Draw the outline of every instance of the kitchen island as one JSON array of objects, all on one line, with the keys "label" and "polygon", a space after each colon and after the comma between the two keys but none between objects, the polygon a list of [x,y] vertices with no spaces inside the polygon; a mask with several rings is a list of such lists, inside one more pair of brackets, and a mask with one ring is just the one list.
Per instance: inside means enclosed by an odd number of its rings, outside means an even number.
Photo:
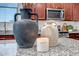
[{"label": "kitchen island", "polygon": [[[33,48],[26,48],[28,49],[24,48],[18,48],[16,42],[10,43],[6,43],[4,46],[4,47],[2,45],[3,44],[0,44],[0,49],[1,48],[1,45],[2,47],[3,48],[5,48],[3,49],[1,49],[0,50],[0,55],[1,55],[5,56],[3,55],[7,56],[6,55],[10,56],[8,55],[15,56],[79,56],[79,40],[76,40],[68,38],[59,38],[58,45],[54,47],[50,47],[49,51],[45,52],[37,52],[35,45]],[[1,51],[2,50],[4,51]],[[1,54],[1,53],[2,53],[3,54]]]}]

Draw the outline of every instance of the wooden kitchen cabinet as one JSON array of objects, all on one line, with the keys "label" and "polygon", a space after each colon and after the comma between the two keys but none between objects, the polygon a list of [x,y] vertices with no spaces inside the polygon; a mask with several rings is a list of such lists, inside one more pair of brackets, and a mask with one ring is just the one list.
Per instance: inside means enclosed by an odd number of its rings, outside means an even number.
[{"label": "wooden kitchen cabinet", "polygon": [[36,10],[35,8],[35,11],[38,15],[40,20],[41,19],[43,19],[41,20],[46,19],[46,8],[52,8],[63,9],[64,8],[64,4],[62,3],[37,3],[35,6]]},{"label": "wooden kitchen cabinet", "polygon": [[[64,11],[65,21],[73,21],[73,11],[74,7],[73,9],[73,3],[49,3],[48,5],[47,3],[47,8],[51,8],[60,9],[64,9]],[[76,17],[78,18],[77,15]],[[78,12],[77,14],[79,14]],[[75,17],[74,16],[74,18],[75,18]]]},{"label": "wooden kitchen cabinet", "polygon": [[69,33],[69,38],[71,38],[79,40],[79,33]]},{"label": "wooden kitchen cabinet", "polygon": [[73,19],[73,4],[71,3],[64,3],[64,7],[65,13],[64,11],[65,15],[65,20],[68,21],[72,21]]},{"label": "wooden kitchen cabinet", "polygon": [[[45,10],[46,4],[44,3],[34,3],[36,4],[28,3],[23,3],[24,7],[24,8],[28,8],[27,7],[32,9],[33,14],[34,13],[37,13],[38,15],[38,19],[41,20],[45,20]],[[32,16],[32,19],[35,19],[35,16]]]},{"label": "wooden kitchen cabinet", "polygon": [[73,6],[73,20],[75,21],[79,21],[79,3],[74,3]]},{"label": "wooden kitchen cabinet", "polygon": [[51,8],[51,3],[46,3],[46,8]]},{"label": "wooden kitchen cabinet", "polygon": [[64,5],[63,3],[54,3],[52,4],[53,8],[59,9],[63,9]]},{"label": "wooden kitchen cabinet", "polygon": [[47,3],[47,7],[45,8],[51,8],[62,9],[64,8],[64,3]]},{"label": "wooden kitchen cabinet", "polygon": [[39,20],[45,20],[45,11],[46,7],[45,9],[46,5],[45,3],[38,3],[35,5],[36,11],[37,15],[38,13]]},{"label": "wooden kitchen cabinet", "polygon": [[46,8],[56,8],[56,4],[55,6],[56,3],[52,3],[48,4],[47,2],[48,7]]},{"label": "wooden kitchen cabinet", "polygon": [[[37,13],[39,17],[40,20],[45,20],[46,18],[46,8],[51,8],[60,9],[64,9],[65,22],[66,21],[79,21],[79,3],[24,3],[26,4],[22,3],[25,4],[23,6],[24,8],[28,7],[32,9],[33,13]],[[32,16],[32,19],[35,19],[35,16]]]}]

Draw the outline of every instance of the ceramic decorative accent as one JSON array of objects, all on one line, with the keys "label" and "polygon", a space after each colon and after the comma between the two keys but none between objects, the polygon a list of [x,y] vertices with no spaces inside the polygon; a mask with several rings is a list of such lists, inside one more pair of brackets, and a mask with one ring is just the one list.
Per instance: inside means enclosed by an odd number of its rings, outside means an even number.
[{"label": "ceramic decorative accent", "polygon": [[58,40],[59,36],[57,26],[55,23],[46,23],[45,25],[41,30],[41,36],[46,37],[50,38],[49,39],[49,46],[56,46],[58,44]]},{"label": "ceramic decorative accent", "polygon": [[[17,43],[20,48],[32,48],[34,44],[34,41],[35,43],[37,36],[38,38],[38,15],[36,13],[32,13],[32,10],[30,9],[21,9],[21,11],[20,9],[21,13],[16,13],[14,18],[15,18],[16,23],[15,21],[13,25],[13,30],[15,38]],[[36,22],[32,21],[31,18],[32,14],[33,15],[37,16]],[[21,15],[21,20],[17,21],[17,15]]]}]

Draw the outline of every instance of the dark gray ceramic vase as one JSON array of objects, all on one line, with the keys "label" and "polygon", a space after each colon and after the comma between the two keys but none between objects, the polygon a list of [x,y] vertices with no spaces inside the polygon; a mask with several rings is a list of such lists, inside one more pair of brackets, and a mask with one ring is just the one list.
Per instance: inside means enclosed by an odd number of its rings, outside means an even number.
[{"label": "dark gray ceramic vase", "polygon": [[[30,13],[33,11],[30,9],[21,9],[21,11],[20,9],[21,13],[16,13],[15,16],[15,21],[17,22],[14,22],[13,29],[14,35],[17,43],[20,48],[32,48],[34,44],[34,42],[35,42],[38,35],[38,20],[35,22],[30,19],[31,17],[31,15],[35,15],[38,16],[38,15],[34,13]],[[21,15],[22,20],[17,21],[16,17],[17,15]],[[38,17],[37,16],[37,18],[38,18]]]}]

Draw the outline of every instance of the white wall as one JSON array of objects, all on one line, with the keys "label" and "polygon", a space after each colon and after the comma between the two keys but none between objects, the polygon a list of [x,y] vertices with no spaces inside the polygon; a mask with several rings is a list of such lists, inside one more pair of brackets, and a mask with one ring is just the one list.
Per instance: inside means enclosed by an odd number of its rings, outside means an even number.
[{"label": "white wall", "polygon": [[41,28],[45,23],[46,22],[55,22],[56,24],[61,26],[61,28],[63,24],[66,23],[68,24],[66,25],[73,25],[74,29],[75,27],[79,27],[79,21],[56,21],[50,20],[48,21],[39,21],[39,26],[40,30]]}]

